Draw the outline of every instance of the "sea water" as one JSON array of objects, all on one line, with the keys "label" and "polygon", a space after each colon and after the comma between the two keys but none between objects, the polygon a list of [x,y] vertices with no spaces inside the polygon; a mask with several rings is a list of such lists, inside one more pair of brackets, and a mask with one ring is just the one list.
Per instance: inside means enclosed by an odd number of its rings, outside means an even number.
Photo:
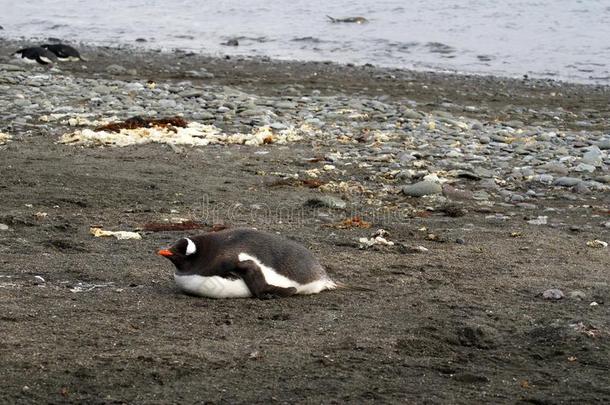
[{"label": "sea water", "polygon": [[[610,0],[541,0],[535,1],[503,0],[340,0],[332,1],[310,0],[235,0],[213,1],[181,0],[74,0],[0,1],[0,35],[9,38],[26,38],[34,44],[52,37],[74,44],[83,43],[117,46],[129,45],[164,50],[179,49],[213,55],[254,55],[281,59],[325,61],[393,67],[521,77],[525,75],[579,82],[610,84]],[[361,16],[367,19],[367,24],[333,23],[327,16],[338,18]],[[237,39],[238,46],[222,45],[232,39]]]}]

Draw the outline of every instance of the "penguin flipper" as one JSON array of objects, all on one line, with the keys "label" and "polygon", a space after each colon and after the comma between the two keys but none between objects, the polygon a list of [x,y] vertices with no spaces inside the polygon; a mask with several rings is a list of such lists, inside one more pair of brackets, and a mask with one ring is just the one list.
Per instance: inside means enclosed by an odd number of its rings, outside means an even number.
[{"label": "penguin flipper", "polygon": [[286,297],[296,294],[297,289],[293,287],[280,287],[268,284],[260,267],[253,260],[246,260],[238,263],[237,266],[237,270],[242,277],[246,285],[250,290],[253,296],[260,299],[266,299]]}]

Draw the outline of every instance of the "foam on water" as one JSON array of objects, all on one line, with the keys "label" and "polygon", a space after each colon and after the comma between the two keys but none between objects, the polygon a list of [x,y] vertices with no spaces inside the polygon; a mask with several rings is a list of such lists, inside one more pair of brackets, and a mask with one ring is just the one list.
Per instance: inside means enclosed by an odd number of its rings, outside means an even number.
[{"label": "foam on water", "polygon": [[[489,0],[414,0],[407,2],[399,0],[340,0],[333,2],[314,0],[273,1],[267,0],[226,0],[222,2],[201,2],[194,0],[110,0],[103,2],[87,0],[42,0],[35,2],[0,1],[2,34],[11,38],[39,38],[56,37],[67,41],[112,45],[132,44],[168,50],[177,48],[215,55],[263,55],[278,59],[329,60],[338,62],[384,66],[520,76],[524,74],[580,82],[610,84],[610,43],[610,3],[606,0],[541,0],[533,2],[510,0],[500,2]],[[336,17],[365,16],[369,24],[331,23],[326,15]],[[239,40],[239,46],[220,45],[233,38]]]}]

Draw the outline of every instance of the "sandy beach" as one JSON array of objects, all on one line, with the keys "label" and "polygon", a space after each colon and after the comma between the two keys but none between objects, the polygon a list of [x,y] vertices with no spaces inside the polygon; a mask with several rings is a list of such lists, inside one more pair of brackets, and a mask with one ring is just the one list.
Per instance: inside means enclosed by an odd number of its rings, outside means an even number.
[{"label": "sandy beach", "polygon": [[[1,40],[0,45],[0,211],[0,373],[3,383],[1,403],[429,403],[610,403],[610,284],[610,106],[610,87],[517,78],[457,75],[309,62],[282,62],[258,58],[213,58],[181,52],[165,53],[83,46],[86,62],[59,64],[53,68],[16,64],[9,55],[24,43]],[[183,295],[174,286],[172,264],[154,253],[180,238],[221,227],[244,227],[275,231],[312,249],[333,279],[373,291],[347,289],[275,300],[214,300]],[[179,128],[157,136],[102,135],[95,128],[136,116],[156,118],[180,116],[192,126],[178,141]],[[90,229],[137,232],[141,240],[93,236]]]}]

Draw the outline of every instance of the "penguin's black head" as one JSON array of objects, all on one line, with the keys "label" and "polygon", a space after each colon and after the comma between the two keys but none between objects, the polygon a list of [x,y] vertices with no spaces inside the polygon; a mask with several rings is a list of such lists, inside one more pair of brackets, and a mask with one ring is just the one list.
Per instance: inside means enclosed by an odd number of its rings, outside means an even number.
[{"label": "penguin's black head", "polygon": [[184,268],[198,256],[198,250],[194,241],[188,238],[183,238],[167,249],[158,250],[158,254],[167,258],[180,270]]}]

